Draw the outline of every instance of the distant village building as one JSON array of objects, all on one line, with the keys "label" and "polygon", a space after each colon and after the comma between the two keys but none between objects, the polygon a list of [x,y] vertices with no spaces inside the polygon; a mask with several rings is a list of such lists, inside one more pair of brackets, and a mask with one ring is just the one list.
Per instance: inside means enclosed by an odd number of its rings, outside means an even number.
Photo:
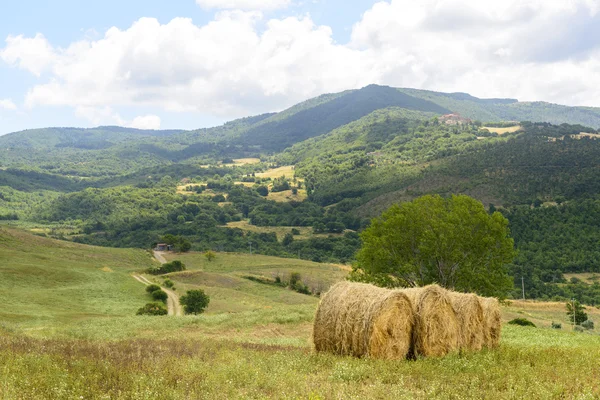
[{"label": "distant village building", "polygon": [[438,119],[440,123],[450,125],[460,125],[465,124],[472,123],[472,119],[465,118],[458,114],[453,113],[451,114],[447,114],[442,116]]},{"label": "distant village building", "polygon": [[172,246],[164,243],[161,243],[157,244],[154,250],[157,251],[168,251],[172,250]]}]

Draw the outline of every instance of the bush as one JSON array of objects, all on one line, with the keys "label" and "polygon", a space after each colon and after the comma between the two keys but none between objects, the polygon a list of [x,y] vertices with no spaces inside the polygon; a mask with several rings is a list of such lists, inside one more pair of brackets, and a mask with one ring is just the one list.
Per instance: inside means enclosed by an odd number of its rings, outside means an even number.
[{"label": "bush", "polygon": [[159,285],[153,284],[149,284],[151,285],[146,286],[146,292],[151,293],[158,290],[161,290],[161,287]]},{"label": "bush", "polygon": [[186,295],[180,296],[180,304],[184,306],[185,314],[201,314],[208,305],[210,301],[209,296],[205,294],[203,290],[197,289],[199,290],[191,290],[187,291]]},{"label": "bush", "polygon": [[517,318],[507,322],[510,324],[522,326],[535,327],[537,326],[532,322],[525,318]]},{"label": "bush", "polygon": [[153,291],[151,294],[154,300],[159,301],[163,301],[161,302],[166,303],[168,297],[167,293],[160,289],[159,290]]},{"label": "bush", "polygon": [[589,330],[593,330],[594,328],[594,324],[592,320],[589,319],[581,323],[581,325],[584,329]]},{"label": "bush", "polygon": [[292,235],[299,235],[301,234],[300,230],[296,228],[292,228],[291,231]]},{"label": "bush", "polygon": [[297,272],[292,272],[290,276],[290,280],[289,283],[292,287],[301,281],[301,274]]},{"label": "bush", "polygon": [[562,327],[561,323],[558,323],[552,322],[552,328],[555,329],[561,329]]},{"label": "bush", "polygon": [[269,192],[268,187],[267,187],[263,185],[257,187],[256,190],[258,194],[264,197],[268,196]]},{"label": "bush", "polygon": [[216,258],[216,254],[213,251],[209,250],[207,251],[206,251],[204,255],[206,259],[210,262]]},{"label": "bush", "polygon": [[168,288],[173,288],[174,286],[174,282],[172,280],[168,279],[167,278],[164,282],[164,286]]},{"label": "bush", "polygon": [[136,315],[152,315],[154,316],[167,315],[168,313],[167,309],[162,304],[158,303],[147,303],[144,307],[140,308],[136,313]]},{"label": "bush", "polygon": [[149,273],[156,275],[160,275],[172,272],[176,272],[185,270],[186,269],[185,264],[178,260],[175,260],[169,263],[163,264],[162,263],[161,267],[155,268],[148,270]]}]

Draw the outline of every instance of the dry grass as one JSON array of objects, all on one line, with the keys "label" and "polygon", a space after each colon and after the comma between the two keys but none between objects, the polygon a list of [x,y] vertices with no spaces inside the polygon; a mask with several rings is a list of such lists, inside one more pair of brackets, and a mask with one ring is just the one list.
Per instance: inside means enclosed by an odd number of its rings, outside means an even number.
[{"label": "dry grass", "polygon": [[300,234],[294,236],[294,240],[303,240],[311,238],[325,238],[331,236],[338,237],[344,234],[314,234],[312,227],[296,226],[257,226],[250,224],[248,220],[243,220],[241,221],[235,221],[227,223],[225,226],[229,228],[235,228],[257,233],[275,233],[280,240],[294,228],[299,230]]},{"label": "dry grass", "polygon": [[284,166],[272,169],[265,172],[256,174],[257,177],[265,178],[269,178],[273,179],[278,178],[285,176],[287,178],[293,178],[295,173],[294,166]]},{"label": "dry grass", "polygon": [[267,199],[272,200],[278,202],[286,202],[293,201],[302,202],[307,198],[307,194],[306,190],[302,189],[298,189],[297,195],[292,194],[292,190],[288,190],[279,192],[269,192]]},{"label": "dry grass", "polygon": [[480,297],[478,298],[482,308],[485,321],[485,326],[486,330],[485,334],[486,346],[493,349],[499,345],[501,332],[501,313],[498,300],[494,298]]},{"label": "dry grass", "polygon": [[499,134],[500,135],[508,133],[512,133],[520,130],[523,128],[519,125],[515,125],[517,126],[507,127],[489,127],[485,126],[480,128],[481,129],[486,129],[490,132]]},{"label": "dry grass", "polygon": [[234,159],[235,164],[241,165],[252,164],[256,164],[261,162],[262,161],[258,158],[241,158],[239,159]]},{"label": "dry grass", "polygon": [[313,335],[313,342],[317,351],[359,357],[368,357],[386,359],[404,359],[410,351],[414,321],[414,316],[412,306],[407,296],[399,292],[380,288],[372,285],[348,282],[340,282],[332,287],[322,298],[315,317]]},{"label": "dry grass", "polygon": [[473,294],[466,294],[448,291],[448,295],[459,322],[460,342],[461,349],[466,350],[478,351],[482,349],[486,343],[486,325],[483,310],[477,295]]},{"label": "dry grass", "polygon": [[415,326],[413,332],[414,337],[413,342],[416,355],[425,356],[432,356],[436,357],[445,355],[459,349],[460,344],[459,340],[460,332],[457,318],[449,298],[446,290],[436,285],[430,285],[422,288],[401,289],[400,292],[406,294],[412,302],[415,314]]},{"label": "dry grass", "polygon": [[596,273],[566,273],[564,274],[563,274],[565,279],[569,281],[572,278],[576,278],[587,284],[593,284],[597,282],[599,282],[600,284],[600,274]]}]

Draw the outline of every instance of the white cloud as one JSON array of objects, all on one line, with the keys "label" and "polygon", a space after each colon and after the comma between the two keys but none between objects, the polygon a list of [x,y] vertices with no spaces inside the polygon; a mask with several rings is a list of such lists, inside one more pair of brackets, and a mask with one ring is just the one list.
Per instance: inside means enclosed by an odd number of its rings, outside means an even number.
[{"label": "white cloud", "polygon": [[[351,41],[346,44],[335,43],[330,27],[316,25],[309,16],[266,20],[261,12],[221,11],[207,24],[198,27],[189,19],[177,18],[164,25],[152,18],[142,18],[125,30],[111,28],[99,39],[87,38],[62,49],[53,48],[40,34],[33,38],[10,37],[1,53],[3,60],[39,75],[45,66],[52,74],[46,80],[30,89],[25,104],[30,107],[53,105],[70,106],[88,120],[103,123],[160,125],[160,119],[143,117],[132,121],[123,120],[116,111],[121,107],[148,107],[170,111],[189,111],[227,118],[283,109],[297,102],[322,93],[360,87],[373,83],[447,91],[465,91],[477,96],[515,97],[525,100],[544,100],[577,105],[600,105],[600,43],[593,39],[600,36],[599,0],[573,0],[568,2],[507,0],[501,2],[489,0],[394,0],[375,4],[353,27]],[[39,64],[32,62],[32,41],[42,50]]]},{"label": "white cloud", "polygon": [[139,116],[134,119],[129,126],[133,128],[139,129],[152,130],[156,130],[160,129],[161,123],[161,118],[155,115],[147,115],[145,116]]},{"label": "white cloud", "polygon": [[291,4],[291,0],[196,0],[196,3],[200,6],[207,9],[231,9],[254,10],[270,10],[284,8]]},{"label": "white cloud", "polygon": [[[320,93],[324,90],[341,90],[370,83],[373,77],[364,73],[371,61],[363,57],[361,52],[333,43],[330,28],[315,26],[309,17],[267,21],[261,34],[256,25],[262,22],[262,14],[254,12],[226,11],[217,14],[215,20],[204,26],[195,26],[190,19],[175,19],[163,26],[154,19],[142,18],[126,30],[110,28],[101,40],[75,42],[67,48],[55,52],[55,60],[52,66],[53,77],[45,83],[32,87],[26,97],[26,106],[31,107],[49,105],[67,105],[94,112],[106,106],[150,106],[172,111],[197,111],[227,118],[282,108]],[[99,119],[91,114],[92,121]]]},{"label": "white cloud", "polygon": [[0,99],[0,109],[3,109],[12,111],[17,110],[17,107],[14,102],[10,99]]},{"label": "white cloud", "polygon": [[34,38],[26,38],[22,35],[16,36],[8,36],[6,40],[6,47],[0,51],[0,59],[10,65],[16,66],[29,71],[33,74],[39,77],[46,67],[52,63],[55,55],[52,47],[43,35],[38,33]]}]

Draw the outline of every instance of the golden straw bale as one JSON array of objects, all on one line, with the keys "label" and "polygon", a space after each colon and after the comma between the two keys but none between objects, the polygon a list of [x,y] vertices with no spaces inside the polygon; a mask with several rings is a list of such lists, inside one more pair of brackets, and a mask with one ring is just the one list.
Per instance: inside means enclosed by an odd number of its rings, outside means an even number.
[{"label": "golden straw bale", "polygon": [[484,318],[486,325],[486,343],[487,347],[494,348],[499,345],[501,330],[501,313],[499,303],[496,298],[484,297],[478,297],[483,310]]},{"label": "golden straw bale", "polygon": [[413,331],[413,344],[415,355],[428,356],[442,356],[459,349],[459,327],[457,318],[449,298],[446,290],[437,285],[430,285],[422,288],[411,288],[398,290],[398,292],[406,294],[411,301],[415,312],[415,325]]},{"label": "golden straw bale", "polygon": [[406,295],[398,292],[381,288],[367,284],[347,282],[340,282],[335,285],[322,297],[316,313],[313,331],[313,342],[316,350],[320,352],[330,352],[335,354],[386,359],[404,359],[409,354],[414,320],[412,305]]},{"label": "golden straw bale", "polygon": [[483,310],[477,295],[471,293],[466,294],[450,291],[448,291],[448,295],[458,320],[460,336],[459,341],[461,349],[479,351],[486,345],[486,337],[487,330]]}]

